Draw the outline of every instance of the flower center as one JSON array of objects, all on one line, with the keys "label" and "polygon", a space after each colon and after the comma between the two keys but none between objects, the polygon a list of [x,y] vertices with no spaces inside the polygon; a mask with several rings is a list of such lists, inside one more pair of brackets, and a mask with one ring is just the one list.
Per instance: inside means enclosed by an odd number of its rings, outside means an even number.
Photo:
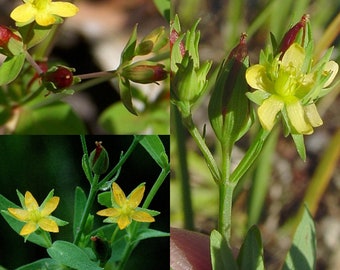
[{"label": "flower center", "polygon": [[36,223],[41,219],[41,214],[39,210],[38,209],[30,211],[30,221],[32,221]]},{"label": "flower center", "polygon": [[33,0],[33,5],[39,10],[46,10],[47,7],[51,1],[52,0]]}]

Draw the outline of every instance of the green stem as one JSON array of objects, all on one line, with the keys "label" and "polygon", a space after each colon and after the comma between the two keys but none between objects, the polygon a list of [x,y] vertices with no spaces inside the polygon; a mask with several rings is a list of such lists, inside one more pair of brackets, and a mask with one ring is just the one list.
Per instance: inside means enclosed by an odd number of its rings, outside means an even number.
[{"label": "green stem", "polygon": [[222,181],[219,185],[219,219],[218,230],[227,242],[229,244],[230,240],[231,230],[232,204],[233,192],[236,185],[235,183],[222,183]]},{"label": "green stem", "polygon": [[230,182],[234,183],[238,184],[237,183],[241,178],[248,170],[253,163],[261,152],[263,146],[267,138],[271,131],[267,131],[262,128],[261,128],[256,137],[254,141],[237,167],[231,175],[230,180]]},{"label": "green stem", "polygon": [[214,158],[211,153],[204,140],[194,124],[191,115],[183,119],[183,122],[186,127],[195,141],[206,161],[208,167],[216,183],[220,182],[220,172],[214,159]]},{"label": "green stem", "polygon": [[148,208],[151,202],[159,189],[163,183],[170,171],[170,164],[168,164],[166,168],[163,168],[160,174],[154,184],[148,195],[145,200],[142,206],[144,208]]},{"label": "green stem", "polygon": [[219,191],[219,209],[218,230],[227,242],[229,243],[231,232],[231,214],[233,193],[234,187],[237,185],[230,183],[230,175],[231,155],[231,151],[229,150],[229,146],[221,145],[222,151],[221,177],[218,185]]},{"label": "green stem", "polygon": [[181,185],[180,189],[181,191],[181,197],[184,222],[184,228],[190,230],[194,230],[194,216],[192,202],[192,198],[190,186],[190,178],[188,168],[187,154],[187,150],[185,146],[186,137],[185,136],[185,129],[182,123],[182,119],[180,114],[176,106],[172,105],[171,110],[171,119],[174,122],[173,133],[176,143],[176,148],[178,155],[178,161],[176,165],[176,172],[178,172],[178,178]]},{"label": "green stem", "polygon": [[88,198],[87,199],[84,211],[82,215],[79,228],[77,231],[76,236],[74,240],[74,244],[77,245],[79,244],[80,240],[82,234],[91,209],[94,202],[95,197],[98,190],[98,181],[100,176],[96,174],[95,174],[91,182],[91,186]]},{"label": "green stem", "polygon": [[100,186],[104,183],[110,180],[115,174],[122,166],[134,150],[137,145],[142,138],[142,136],[134,136],[134,140],[133,141],[128,149],[120,159],[119,161],[113,169],[106,175],[104,179],[99,182],[98,186]]}]

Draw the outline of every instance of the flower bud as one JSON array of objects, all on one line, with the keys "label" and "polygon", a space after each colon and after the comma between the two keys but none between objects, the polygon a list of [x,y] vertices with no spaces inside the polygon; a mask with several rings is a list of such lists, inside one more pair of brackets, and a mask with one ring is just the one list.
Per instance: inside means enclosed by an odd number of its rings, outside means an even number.
[{"label": "flower bud", "polygon": [[171,96],[174,103],[181,104],[179,107],[183,114],[186,115],[190,112],[192,107],[197,101],[204,93],[207,87],[208,81],[206,77],[210,69],[212,63],[208,61],[204,63],[199,67],[195,67],[194,61],[187,52],[184,57],[181,63],[177,65],[178,69],[171,85]]},{"label": "flower bud", "polygon": [[158,51],[168,43],[168,41],[164,34],[165,34],[165,30],[163,26],[153,30],[153,31],[145,37],[143,39],[138,45],[136,48],[136,55],[144,55],[149,54],[149,53]]},{"label": "flower bud", "polygon": [[49,71],[43,74],[42,77],[43,83],[45,83],[48,90],[52,91],[53,92],[59,92],[64,89],[67,88],[73,84],[73,69],[63,66],[56,66],[58,67],[54,67]]},{"label": "flower bud", "polygon": [[99,175],[103,174],[107,171],[109,164],[109,159],[108,154],[106,150],[102,145],[102,144],[101,140],[100,142],[95,141],[96,146],[96,150],[95,148],[91,153],[89,158],[90,166],[93,172],[94,173]]},{"label": "flower bud", "polygon": [[3,25],[0,25],[0,52],[4,53],[5,55],[12,54],[10,55],[15,55],[22,50],[22,42],[20,36],[16,35],[11,29]]},{"label": "flower bud", "polygon": [[242,34],[239,43],[231,52],[227,59],[222,62],[211,97],[208,108],[209,118],[214,131],[220,142],[227,147],[231,147],[248,129],[251,123],[249,115],[250,109],[249,102],[245,94],[248,90],[248,86],[245,77],[245,73],[246,69],[249,65],[247,54],[247,48],[245,40],[246,35]]},{"label": "flower bud", "polygon": [[111,252],[111,248],[108,241],[101,238],[102,237],[96,236],[91,236],[92,246],[92,248],[95,253],[97,257],[101,262],[105,262],[110,258]]},{"label": "flower bud", "polygon": [[[284,36],[280,44],[279,49],[279,53],[281,53],[280,59],[282,59],[282,58],[284,54],[287,50],[295,41],[298,34],[301,29],[303,29],[304,32],[303,35],[305,34],[305,30],[306,24],[309,20],[309,16],[310,15],[307,14],[303,15],[298,23],[297,23],[291,28],[287,32]],[[304,38],[303,36],[303,38],[302,41]]]},{"label": "flower bud", "polygon": [[122,69],[121,75],[125,78],[132,81],[137,83],[146,84],[164,80],[167,78],[167,72],[168,71],[164,70],[164,65],[157,63],[156,63],[149,61],[140,61],[128,66],[127,66]]}]

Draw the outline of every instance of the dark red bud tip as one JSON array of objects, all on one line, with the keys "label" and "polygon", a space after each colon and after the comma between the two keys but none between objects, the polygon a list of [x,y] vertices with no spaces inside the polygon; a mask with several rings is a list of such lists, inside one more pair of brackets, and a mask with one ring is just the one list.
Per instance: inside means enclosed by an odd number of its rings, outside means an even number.
[{"label": "dark red bud tip", "polygon": [[96,145],[95,154],[93,160],[93,164],[95,163],[100,155],[100,153],[101,153],[103,149],[102,145],[102,141],[96,141],[95,144]]},{"label": "dark red bud tip", "polygon": [[295,24],[292,28],[289,29],[283,38],[280,45],[279,50],[279,54],[280,52],[282,53],[280,57],[280,59],[282,58],[284,54],[290,46],[294,43],[298,33],[302,28],[304,31],[307,22],[309,21],[309,14],[304,14],[301,18],[299,22]]},{"label": "dark red bud tip", "polygon": [[231,51],[228,57],[228,60],[233,59],[239,62],[243,62],[243,60],[247,57],[248,53],[248,51],[246,43],[246,37],[247,37],[246,33],[242,33],[240,37],[240,41],[238,45]]},{"label": "dark red bud tip", "polygon": [[[173,29],[170,34],[170,49],[171,51],[174,44],[177,40],[179,37],[179,35],[177,31]],[[180,52],[183,57],[185,54],[185,47],[183,42],[181,40],[179,47],[180,45]]]},{"label": "dark red bud tip", "polygon": [[11,37],[17,40],[21,40],[21,38],[15,34],[14,34],[12,30],[5,26],[1,25],[0,26],[0,47],[8,46],[7,45]]},{"label": "dark red bud tip", "polygon": [[62,66],[58,66],[57,69],[57,70],[45,73],[43,76],[45,81],[52,82],[55,86],[55,87],[59,89],[63,89],[68,87],[72,85],[73,81],[73,75],[72,71],[67,68]]}]

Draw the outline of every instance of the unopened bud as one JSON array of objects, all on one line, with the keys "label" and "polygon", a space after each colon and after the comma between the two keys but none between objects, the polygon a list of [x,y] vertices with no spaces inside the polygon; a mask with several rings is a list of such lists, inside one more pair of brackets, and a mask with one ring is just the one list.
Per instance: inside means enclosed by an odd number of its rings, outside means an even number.
[{"label": "unopened bud", "polygon": [[[281,53],[280,58],[281,60],[284,54],[287,50],[295,41],[298,34],[301,29],[303,29],[304,32],[303,35],[305,34],[305,30],[306,24],[309,20],[309,16],[310,15],[306,14],[301,17],[300,21],[290,28],[284,36],[280,44],[279,49],[279,53]],[[303,38],[302,41],[304,38],[303,36]]]},{"label": "unopened bud", "polygon": [[[0,52],[4,53],[6,55],[10,54],[14,55],[21,51],[22,49],[22,42],[20,36],[16,35],[11,29],[3,25],[0,25]],[[9,43],[11,42],[12,44]]]},{"label": "unopened bud", "polygon": [[67,88],[73,84],[73,69],[63,66],[58,66],[53,68],[49,71],[43,74],[42,77],[43,83],[46,83],[48,90],[52,91],[53,92],[59,92],[64,89]]},{"label": "unopened bud", "polygon": [[168,71],[164,70],[164,65],[157,63],[156,63],[149,61],[140,61],[128,66],[124,67],[121,73],[122,76],[127,79],[137,83],[146,84],[164,80],[167,78],[167,72]]},{"label": "unopened bud", "polygon": [[106,262],[109,258],[111,254],[111,248],[108,241],[101,238],[102,237],[96,236],[91,236],[92,246],[92,248],[96,255],[98,259],[102,262]]},{"label": "unopened bud", "polygon": [[165,36],[165,31],[164,27],[159,27],[153,31],[145,37],[143,39],[138,45],[136,48],[136,55],[144,55],[157,51],[166,45],[168,41],[166,37]]},{"label": "unopened bud", "polygon": [[10,38],[14,38],[18,40],[20,40],[20,38],[16,35],[14,34],[12,30],[5,26],[1,25],[0,26],[0,47],[2,47],[7,46],[8,42],[9,42]]},{"label": "unopened bud", "polygon": [[215,86],[212,93],[208,108],[210,122],[219,141],[224,145],[230,146],[238,140],[244,133],[249,123],[249,111],[250,109],[249,102],[245,94],[248,90],[248,86],[245,77],[245,73],[246,69],[249,65],[247,54],[247,48],[245,40],[246,35],[242,34],[239,43],[231,52],[226,60],[224,60],[221,66],[217,77]]},{"label": "unopened bud", "polygon": [[96,150],[95,148],[91,153],[89,158],[90,166],[93,172],[94,173],[99,175],[103,174],[107,171],[109,164],[109,159],[108,154],[106,150],[102,145],[102,144],[101,140],[100,142],[95,141],[96,146]]}]

